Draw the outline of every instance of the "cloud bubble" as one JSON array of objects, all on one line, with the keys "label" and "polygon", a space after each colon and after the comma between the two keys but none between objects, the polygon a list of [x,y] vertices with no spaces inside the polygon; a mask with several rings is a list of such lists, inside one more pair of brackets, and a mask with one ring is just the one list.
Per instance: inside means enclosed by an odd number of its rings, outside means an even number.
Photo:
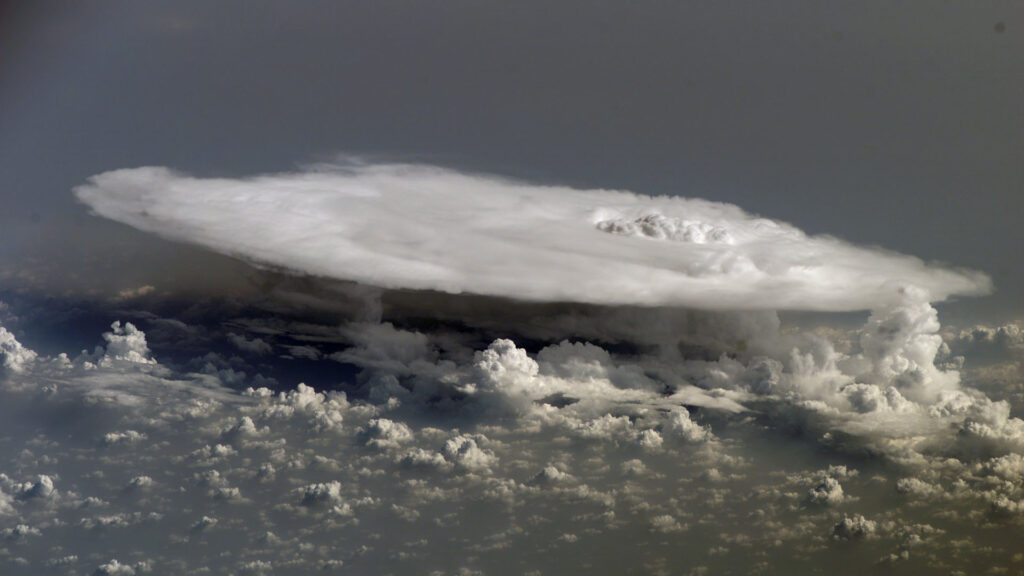
[{"label": "cloud bubble", "polygon": [[677,197],[649,197],[628,192],[533,185],[490,176],[466,174],[430,166],[350,163],[242,179],[198,179],[159,166],[117,170],[93,176],[74,193],[98,215],[171,239],[195,244],[261,265],[388,288],[480,294],[532,301],[560,301],[618,305],[677,306],[706,309],[816,310],[829,311],[871,309],[900,300],[900,289],[911,286],[926,292],[928,301],[988,293],[991,281],[982,273],[931,266],[914,257],[852,245],[828,236],[809,236],[791,225],[750,215],[734,205]]}]

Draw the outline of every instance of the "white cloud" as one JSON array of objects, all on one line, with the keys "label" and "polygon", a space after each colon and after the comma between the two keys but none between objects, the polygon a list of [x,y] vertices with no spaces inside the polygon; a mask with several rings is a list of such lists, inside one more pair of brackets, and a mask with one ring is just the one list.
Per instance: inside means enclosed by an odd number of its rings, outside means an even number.
[{"label": "white cloud", "polygon": [[342,503],[343,499],[341,493],[341,483],[335,480],[330,482],[309,484],[298,489],[297,491],[302,505],[312,507],[326,505],[337,505]]},{"label": "white cloud", "polygon": [[908,495],[918,499],[936,498],[940,498],[945,495],[941,486],[927,482],[917,478],[900,478],[896,484],[896,488],[899,493]]},{"label": "white cloud", "polygon": [[22,372],[35,361],[37,356],[35,352],[25,347],[4,327],[0,325],[0,369],[16,373]]},{"label": "white cloud", "polygon": [[134,430],[127,430],[123,432],[111,432],[104,435],[103,440],[103,445],[133,444],[144,440],[148,437],[144,434]]},{"label": "white cloud", "polygon": [[429,289],[455,293],[466,292],[537,301],[570,301],[609,304],[674,305],[708,309],[788,309],[843,310],[868,309],[898,300],[901,286],[918,287],[933,301],[988,292],[989,280],[982,274],[927,265],[917,259],[876,249],[859,248],[830,237],[810,237],[790,225],[749,215],[736,206],[678,197],[648,197],[627,192],[534,185],[424,166],[355,164],[244,179],[198,179],[157,167],[118,170],[93,176],[74,193],[97,214],[172,239],[199,244],[219,252],[305,273],[389,288]]},{"label": "white cloud", "polygon": [[695,422],[690,418],[689,413],[685,408],[680,407],[669,414],[667,425],[667,435],[671,438],[677,438],[687,442],[703,442],[708,441],[714,438],[709,426],[703,426]]},{"label": "white cloud", "polygon": [[0,489],[0,516],[15,514],[14,501],[13,497],[5,492],[1,486]]},{"label": "white cloud", "polygon": [[444,469],[450,465],[443,455],[437,452],[428,451],[421,448],[417,448],[403,454],[398,460],[401,465],[410,468],[425,468]]},{"label": "white cloud", "polygon": [[665,514],[657,516],[651,519],[650,524],[652,529],[657,532],[666,533],[680,532],[686,529],[686,527],[678,522],[672,515]]},{"label": "white cloud", "polygon": [[463,435],[459,435],[445,442],[443,453],[446,459],[460,467],[472,471],[485,471],[498,460],[493,453],[480,448],[474,438]]},{"label": "white cloud", "polygon": [[[767,315],[665,314],[664,324],[642,346],[634,340],[507,339],[495,328],[458,334],[361,322],[342,327],[345,361],[363,370],[357,383],[381,387],[380,395],[361,389],[351,395],[303,384],[281,393],[262,388],[233,392],[214,376],[174,372],[171,364],[133,363],[102,347],[94,359],[112,355],[123,359],[92,367],[44,358],[0,381],[0,447],[8,476],[0,475],[0,522],[10,555],[0,558],[0,573],[35,574],[45,567],[85,575],[109,557],[111,569],[145,573],[153,556],[153,573],[308,572],[341,565],[353,572],[420,573],[426,565],[450,573],[469,554],[486,572],[499,571],[511,553],[544,545],[543,561],[525,554],[519,571],[558,571],[557,558],[588,557],[623,537],[637,544],[614,552],[636,567],[663,561],[666,572],[701,561],[724,571],[777,570],[781,557],[832,561],[853,545],[869,549],[867,564],[890,551],[921,550],[953,570],[1008,557],[1017,550],[997,532],[1017,529],[1024,518],[1024,427],[1007,402],[989,400],[934,362],[945,353],[935,346],[934,310],[912,299],[876,309],[865,327],[833,335],[844,347],[785,328]],[[685,334],[702,333],[709,341],[744,344],[691,353],[669,328],[682,318]],[[629,309],[591,313],[591,334],[607,334],[598,323],[628,321]],[[637,335],[655,310],[627,330]],[[453,561],[448,553],[455,545],[469,552]],[[153,359],[147,347],[133,346],[144,360]],[[864,475],[837,462],[864,464]],[[949,533],[918,524],[924,517]],[[155,552],[139,542],[167,543]],[[224,555],[223,542],[242,542]],[[495,413],[493,405],[523,408]],[[866,566],[852,559],[850,571]]]},{"label": "white cloud", "polygon": [[370,421],[359,433],[367,446],[380,449],[396,448],[402,444],[410,441],[415,437],[412,431],[406,424],[383,418],[375,418]]},{"label": "white cloud", "polygon": [[132,566],[127,564],[123,564],[116,559],[113,559],[108,562],[98,567],[94,573],[95,576],[136,576],[136,569]]},{"label": "white cloud", "polygon": [[4,539],[11,540],[21,540],[31,536],[41,536],[42,532],[37,528],[24,524],[19,524],[15,526],[16,527],[3,529],[0,533]]},{"label": "white cloud", "polygon": [[834,525],[832,533],[833,537],[838,540],[850,540],[873,537],[879,527],[876,521],[870,520],[861,515],[856,515],[850,516],[844,515],[843,519]]},{"label": "white cloud", "polygon": [[16,494],[18,498],[29,500],[49,500],[58,496],[53,479],[47,475],[39,475],[36,480],[22,483],[16,487]]},{"label": "white cloud", "polygon": [[115,321],[111,326],[111,332],[104,333],[103,337],[107,343],[103,357],[99,361],[100,365],[108,366],[118,362],[125,362],[139,364],[157,364],[151,356],[144,333],[136,328],[132,323],[127,322],[122,326],[121,321]]},{"label": "white cloud", "polygon": [[155,482],[150,476],[142,475],[133,477],[128,483],[127,488],[130,490],[143,490],[154,486]]},{"label": "white cloud", "polygon": [[218,523],[218,519],[204,515],[200,520],[196,521],[191,527],[192,532],[198,532],[207,530],[213,527]]},{"label": "white cloud", "polygon": [[842,487],[838,480],[830,476],[824,478],[822,482],[810,490],[808,494],[809,501],[814,504],[831,505],[842,503],[846,498]]},{"label": "white cloud", "polygon": [[956,389],[959,382],[959,373],[951,371],[944,372],[935,367],[934,361],[943,343],[938,332],[940,328],[936,310],[926,302],[926,295],[915,289],[907,289],[903,300],[896,305],[875,309],[862,332],[861,343],[864,358],[870,362],[870,373],[861,377],[873,382],[891,383],[897,386],[903,395],[913,400],[923,402],[934,402],[942,391]]},{"label": "white cloud", "polygon": [[661,448],[663,444],[663,439],[660,433],[655,430],[647,429],[642,431],[638,434],[637,441],[640,446],[646,450],[657,450]]},{"label": "white cloud", "polygon": [[553,485],[565,482],[573,478],[572,476],[552,465],[546,466],[532,478],[531,483],[543,486]]}]

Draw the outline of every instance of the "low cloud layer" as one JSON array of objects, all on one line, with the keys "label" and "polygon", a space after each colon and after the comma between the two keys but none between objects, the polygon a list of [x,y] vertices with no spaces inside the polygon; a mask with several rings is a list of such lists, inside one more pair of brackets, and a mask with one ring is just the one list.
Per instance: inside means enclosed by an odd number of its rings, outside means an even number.
[{"label": "low cloud layer", "polygon": [[[934,362],[949,357],[930,306],[918,302],[876,311],[863,328],[833,337],[853,341],[860,352],[839,353],[811,334],[778,333],[764,339],[793,347],[788,355],[735,352],[707,360],[674,358],[672,341],[644,354],[616,353],[587,342],[557,342],[531,353],[506,338],[468,350],[443,331],[426,333],[366,322],[343,325],[344,351],[329,355],[326,341],[319,362],[353,364],[366,394],[297,383],[277,392],[258,384],[259,377],[215,368],[228,360],[211,351],[184,366],[165,365],[144,332],[132,323],[113,322],[96,349],[74,356],[37,354],[0,327],[0,432],[8,449],[0,475],[0,570],[5,574],[292,574],[389,571],[398,574],[502,574],[642,571],[674,574],[807,572],[824,563],[839,573],[1011,573],[1020,566],[1019,537],[1024,520],[1024,422],[1009,416],[1009,406],[958,385],[958,372]],[[286,333],[233,322],[223,344],[257,363],[287,350]],[[1019,325],[951,332],[951,347],[1005,344],[1017,351]]]},{"label": "low cloud layer", "polygon": [[751,215],[733,205],[675,197],[651,197],[620,191],[541,186],[425,166],[351,164],[243,179],[199,179],[159,167],[117,170],[97,175],[75,190],[76,197],[99,215],[169,239],[188,242],[266,266],[382,287],[489,295],[525,300],[649,306],[682,306],[705,309],[869,310],[900,301],[902,289],[913,288],[931,303],[960,295],[978,295],[990,291],[990,281],[984,274],[929,265],[916,258],[873,248],[857,247],[831,237],[809,236],[787,224]]}]

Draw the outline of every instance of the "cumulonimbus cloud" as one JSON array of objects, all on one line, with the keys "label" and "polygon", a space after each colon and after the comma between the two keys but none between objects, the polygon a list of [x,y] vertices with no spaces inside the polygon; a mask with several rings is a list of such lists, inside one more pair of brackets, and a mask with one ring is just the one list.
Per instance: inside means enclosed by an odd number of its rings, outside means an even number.
[{"label": "cumulonimbus cloud", "polygon": [[809,236],[791,225],[751,215],[733,205],[679,197],[651,197],[628,192],[535,185],[421,165],[355,163],[240,179],[201,179],[158,166],[116,170],[94,176],[73,191],[94,213],[173,240],[193,243],[258,264],[383,287],[491,295],[533,301],[566,301],[602,304],[732,309],[860,310],[895,301],[905,286],[923,290],[930,301],[989,292],[990,280],[982,273],[929,265],[914,257],[853,245],[828,236]]}]

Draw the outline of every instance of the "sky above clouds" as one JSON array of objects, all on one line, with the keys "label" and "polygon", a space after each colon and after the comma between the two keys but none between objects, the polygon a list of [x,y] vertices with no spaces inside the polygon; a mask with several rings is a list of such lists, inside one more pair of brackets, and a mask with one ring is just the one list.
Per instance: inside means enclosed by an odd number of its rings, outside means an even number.
[{"label": "sky above clouds", "polygon": [[[365,3],[151,3],[135,6],[57,2],[9,9],[4,40],[2,173],[4,258],[53,282],[73,263],[87,261],[93,267],[74,271],[107,291],[97,251],[126,253],[139,277],[168,269],[148,264],[147,249],[186,269],[194,258],[86,216],[68,192],[90,176],[118,168],[158,165],[200,176],[245,176],[290,170],[345,153],[494,173],[542,184],[686,196],[733,203],[754,214],[787,222],[811,234],[824,233],[989,273],[997,290],[993,297],[963,304],[991,320],[1020,311],[1024,275],[1004,253],[1024,241],[1015,217],[1021,210],[1021,95],[1019,5],[1013,2],[936,6],[881,3],[839,8],[794,2],[768,7],[756,2],[709,6],[632,6],[602,3],[542,5],[453,2],[437,8],[402,2]],[[77,231],[74,245],[53,240],[69,229]]]},{"label": "sky above clouds", "polygon": [[1024,569],[1024,273],[1017,260],[1024,206],[1024,13],[1019,3],[923,4],[681,3],[311,2],[27,2],[0,15],[0,574],[391,574],[1023,573]]}]

